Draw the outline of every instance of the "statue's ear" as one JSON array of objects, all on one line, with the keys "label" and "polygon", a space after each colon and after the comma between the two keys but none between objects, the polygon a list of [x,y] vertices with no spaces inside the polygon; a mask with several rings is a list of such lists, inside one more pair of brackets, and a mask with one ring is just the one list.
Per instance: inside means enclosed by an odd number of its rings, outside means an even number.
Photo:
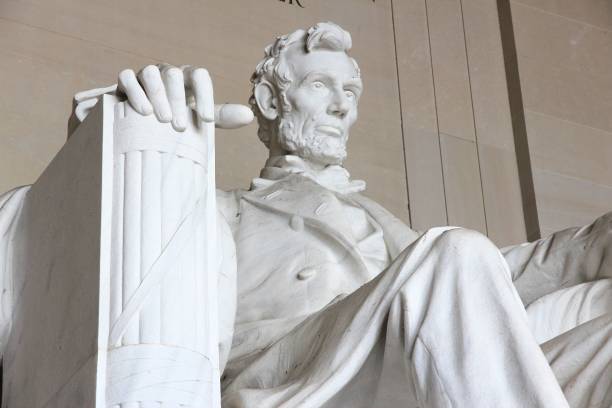
[{"label": "statue's ear", "polygon": [[260,111],[265,118],[269,120],[274,120],[278,117],[279,113],[278,100],[275,90],[270,83],[266,81],[262,81],[255,87],[254,94],[256,101]]}]

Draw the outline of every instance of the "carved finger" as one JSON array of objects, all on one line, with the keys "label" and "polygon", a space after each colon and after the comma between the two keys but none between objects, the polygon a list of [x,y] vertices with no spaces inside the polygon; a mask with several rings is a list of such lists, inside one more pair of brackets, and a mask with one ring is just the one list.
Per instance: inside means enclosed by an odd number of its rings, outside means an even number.
[{"label": "carved finger", "polygon": [[211,122],[215,121],[214,92],[211,78],[208,71],[203,68],[188,68],[184,70],[188,76],[188,81],[195,99],[195,109],[199,118],[205,122]]},{"label": "carved finger", "polygon": [[176,131],[183,131],[186,129],[188,109],[187,108],[185,94],[185,87],[183,73],[178,67],[172,67],[162,71],[162,78],[165,86],[168,99],[172,113],[172,124]]},{"label": "carved finger", "polygon": [[235,104],[223,104],[215,106],[215,124],[217,128],[226,129],[236,129],[248,125],[253,121],[254,115],[251,109],[245,105]]},{"label": "carved finger", "polygon": [[127,69],[120,72],[118,80],[118,88],[121,92],[125,93],[131,106],[139,113],[143,115],[149,115],[153,112],[153,108],[140,84],[137,79],[134,71],[130,69]]},{"label": "carved finger", "polygon": [[138,78],[144,89],[153,107],[153,110],[158,120],[166,123],[172,121],[172,113],[164,84],[162,80],[160,71],[158,67],[154,65],[149,65],[139,72]]}]

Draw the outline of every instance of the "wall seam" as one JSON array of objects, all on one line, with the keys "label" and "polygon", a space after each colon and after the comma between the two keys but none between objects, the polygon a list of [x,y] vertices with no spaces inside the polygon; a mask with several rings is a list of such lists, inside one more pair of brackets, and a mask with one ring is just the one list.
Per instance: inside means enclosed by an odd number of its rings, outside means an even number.
[{"label": "wall seam", "polygon": [[428,1],[424,0],[428,42],[429,55],[430,59],[430,66],[432,82],[433,97],[434,103],[436,123],[436,131],[438,139],[438,143],[442,181],[442,185],[444,196],[444,201],[446,222],[447,226],[449,221],[448,210],[448,205],[446,197],[446,189],[445,170],[442,149],[442,142],[440,134],[439,124],[438,107],[436,91],[436,84],[433,66],[433,55],[431,43],[430,25],[429,18]]},{"label": "wall seam", "polygon": [[399,66],[399,58],[397,44],[397,34],[395,22],[394,4],[393,0],[390,0],[392,25],[394,45],[395,62],[397,82],[399,105],[401,138],[402,140],[402,149],[404,161],[404,169],[406,188],[406,192],[409,222],[411,227],[413,226],[412,206],[411,205],[408,175],[408,170],[406,150],[405,131],[403,116],[404,115],[402,101],[402,96]]},{"label": "wall seam", "polygon": [[470,66],[470,60],[466,42],[468,41],[465,26],[465,17],[463,7],[463,0],[459,0],[461,16],[462,27],[464,39],[464,49],[466,60],[466,66],[470,96],[470,101],[471,107],[476,151],[476,155],[482,200],[485,229],[486,234],[488,235],[487,209],[485,201],[485,193],[483,183],[482,170],[480,156],[480,152],[478,140],[478,131],[477,131],[475,114],[473,93]]}]

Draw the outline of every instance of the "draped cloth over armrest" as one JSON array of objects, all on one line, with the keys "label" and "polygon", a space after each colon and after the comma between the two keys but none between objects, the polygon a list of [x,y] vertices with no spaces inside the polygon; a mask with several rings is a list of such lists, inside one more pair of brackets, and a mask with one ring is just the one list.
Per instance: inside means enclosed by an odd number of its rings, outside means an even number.
[{"label": "draped cloth over armrest", "polygon": [[612,278],[612,213],[608,213],[587,226],[571,228],[555,233],[545,238],[529,243],[508,247],[501,250],[512,272],[512,278],[521,298],[526,307],[539,298],[555,291],[583,283],[606,278]]},{"label": "draped cloth over armrest", "polygon": [[10,330],[13,301],[13,282],[9,267],[13,237],[18,217],[28,190],[30,186],[25,186],[10,191],[0,195],[0,355],[2,355],[5,347]]}]

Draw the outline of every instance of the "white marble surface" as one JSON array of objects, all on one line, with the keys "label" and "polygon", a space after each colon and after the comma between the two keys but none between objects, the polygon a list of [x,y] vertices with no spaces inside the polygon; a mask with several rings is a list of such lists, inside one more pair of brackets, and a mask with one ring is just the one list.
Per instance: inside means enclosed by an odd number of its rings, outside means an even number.
[{"label": "white marble surface", "polygon": [[[434,228],[422,233],[413,231],[383,208],[360,194],[366,187],[342,168],[350,128],[356,120],[362,84],[358,65],[346,54],[351,46],[351,35],[330,22],[281,37],[269,47],[254,76],[252,106],[260,123],[260,139],[269,147],[270,157],[249,191],[219,192],[213,203],[214,170],[193,170],[215,164],[211,138],[193,139],[202,128],[206,138],[214,133],[213,118],[218,126],[240,126],[251,118],[242,107],[230,107],[224,124],[222,107],[214,108],[212,83],[205,69],[150,65],[139,72],[121,71],[117,93],[128,98],[114,107],[114,170],[94,161],[58,156],[62,185],[41,182],[41,198],[23,206],[22,220],[43,219],[28,215],[35,210],[52,218],[60,239],[62,272],[74,274],[93,260],[109,260],[108,275],[80,290],[78,278],[54,293],[31,275],[30,263],[47,272],[53,247],[42,246],[48,226],[27,221],[16,236],[37,237],[36,243],[18,239],[14,259],[15,292],[33,296],[17,297],[9,351],[22,358],[6,361],[16,374],[6,373],[9,396],[28,389],[33,381],[37,390],[24,406],[39,406],[50,400],[36,395],[58,386],[32,369],[35,361],[69,364],[80,354],[87,361],[101,345],[110,348],[109,366],[101,363],[107,349],[98,354],[98,378],[92,379],[88,363],[59,394],[63,398],[94,397],[113,408],[158,407],[160,403],[234,408],[289,407],[462,407],[521,406],[595,408],[612,404],[612,312],[612,212],[583,228],[565,230],[538,241],[500,250],[479,232],[453,227]],[[44,328],[69,338],[54,309],[57,305],[81,316],[84,295],[99,296],[101,306],[87,303],[94,320],[108,312],[111,317],[75,327],[69,334],[86,338],[68,358]],[[77,119],[90,115],[71,138],[66,149],[92,139],[79,136],[100,111],[91,101],[108,90],[86,93]],[[92,214],[103,222],[82,228],[79,213]],[[210,255],[205,265],[197,260],[205,246],[204,254],[214,254],[221,266],[218,277]],[[215,393],[219,386],[217,369],[224,366],[222,402]],[[75,211],[67,225],[79,226],[92,243],[61,223]],[[79,195],[79,199],[50,200],[59,191]],[[192,284],[191,275],[206,272],[207,285]],[[46,352],[29,356],[20,339]],[[112,206],[108,201],[107,175],[113,181]],[[50,294],[67,295],[62,301],[38,299]],[[212,223],[211,210],[216,204],[222,216]],[[189,125],[195,116],[205,124],[195,130]],[[74,259],[70,258],[75,245],[86,246]],[[200,217],[206,218],[205,229],[198,238]],[[203,173],[213,180],[198,188]],[[206,207],[197,205],[204,188]],[[156,155],[174,154],[168,163]],[[186,387],[172,390],[165,387],[181,383]],[[48,319],[43,306],[53,304]],[[36,258],[26,256],[33,247]],[[97,242],[111,242],[112,249]]]},{"label": "white marble surface", "polygon": [[165,404],[184,407],[219,406],[220,395],[219,380],[218,290],[217,221],[214,170],[214,124],[196,121],[191,111],[185,109],[182,132],[178,132],[175,125],[160,122],[153,116],[144,116],[133,110],[129,104],[122,102],[114,106],[113,146],[114,150],[111,265],[110,269],[109,352],[106,397],[106,405],[113,407],[151,407]]},{"label": "white marble surface", "polygon": [[14,221],[18,223],[12,239],[12,250],[9,256],[14,295],[11,334],[3,355],[3,406],[19,408],[41,407],[96,406],[99,401],[98,376],[104,373],[102,361],[107,348],[104,327],[105,304],[107,296],[109,248],[110,186],[112,182],[112,150],[102,137],[103,111],[101,107],[92,112],[90,119],[80,127],[25,196],[21,212]]}]

